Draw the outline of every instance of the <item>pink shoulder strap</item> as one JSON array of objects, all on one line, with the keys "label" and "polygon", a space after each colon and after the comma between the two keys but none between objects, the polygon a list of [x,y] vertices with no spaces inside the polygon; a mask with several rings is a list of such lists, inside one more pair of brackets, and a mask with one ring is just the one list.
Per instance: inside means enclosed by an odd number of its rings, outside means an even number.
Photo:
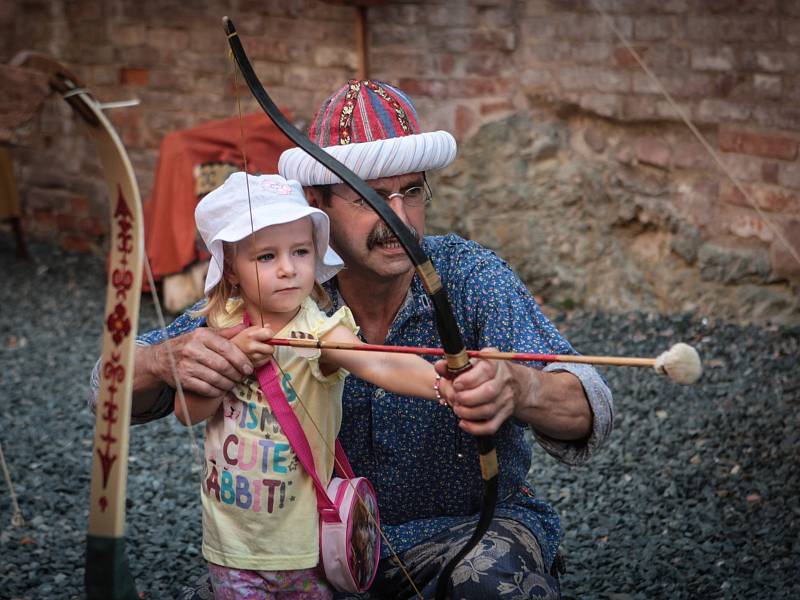
[{"label": "pink shoulder strap", "polygon": [[[315,486],[318,509],[322,518],[326,520],[340,520],[338,511],[328,495],[316,471],[313,455],[306,435],[296,415],[288,403],[280,382],[276,367],[273,359],[255,371],[262,391],[284,433],[292,446],[299,461],[311,478]],[[336,471],[342,476],[352,480],[355,476],[338,438],[335,442],[335,459]],[[244,325],[249,326],[251,322],[246,312],[244,318]]]}]

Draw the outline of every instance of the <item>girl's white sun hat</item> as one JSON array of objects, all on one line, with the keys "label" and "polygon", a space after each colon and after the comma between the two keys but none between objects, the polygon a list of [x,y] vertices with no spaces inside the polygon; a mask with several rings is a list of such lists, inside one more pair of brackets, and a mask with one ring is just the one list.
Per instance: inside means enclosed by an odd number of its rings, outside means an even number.
[{"label": "girl's white sun hat", "polygon": [[292,222],[305,217],[310,217],[314,227],[316,250],[316,280],[321,283],[331,278],[344,266],[342,260],[329,246],[329,219],[325,213],[308,205],[301,186],[297,181],[285,179],[278,175],[246,175],[241,171],[230,175],[223,185],[206,195],[198,204],[195,211],[195,219],[198,231],[212,256],[205,283],[205,294],[209,292],[222,278],[224,261],[223,242],[237,242],[268,226]]}]

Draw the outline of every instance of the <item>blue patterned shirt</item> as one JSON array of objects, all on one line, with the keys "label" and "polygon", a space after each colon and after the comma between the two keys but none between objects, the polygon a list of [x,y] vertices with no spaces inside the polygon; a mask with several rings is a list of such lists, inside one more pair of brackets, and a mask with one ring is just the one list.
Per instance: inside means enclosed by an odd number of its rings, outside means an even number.
[{"label": "blue patterned shirt", "polygon": [[[437,534],[478,517],[483,487],[475,438],[461,431],[451,410],[428,400],[398,396],[350,375],[346,381],[343,397],[344,412],[340,438],[357,475],[368,477],[379,496],[382,527],[394,549],[399,553]],[[542,313],[534,299],[508,265],[491,251],[454,235],[425,237],[423,247],[442,279],[467,348],[495,347],[507,351],[564,354],[576,353]],[[546,565],[552,564],[561,536],[559,517],[551,506],[535,496],[525,484],[531,464],[532,450],[525,437],[526,425],[513,419],[506,422],[495,436],[500,471],[497,516],[512,518],[528,527],[539,541]],[[594,414],[590,439],[574,443],[556,441],[533,432],[544,449],[567,464],[583,463],[610,433],[613,417],[611,393],[594,368],[572,363],[530,364],[548,371],[569,371],[580,379]],[[440,346],[433,309],[419,278],[415,276],[406,300],[391,325],[385,345]],[[194,319],[187,311],[167,328],[170,338],[205,324],[203,319]],[[171,396],[151,415],[139,415],[134,421],[148,420],[172,409]],[[156,344],[164,338],[159,330],[140,336],[139,343]],[[337,310],[342,303],[333,281],[326,284]]]}]

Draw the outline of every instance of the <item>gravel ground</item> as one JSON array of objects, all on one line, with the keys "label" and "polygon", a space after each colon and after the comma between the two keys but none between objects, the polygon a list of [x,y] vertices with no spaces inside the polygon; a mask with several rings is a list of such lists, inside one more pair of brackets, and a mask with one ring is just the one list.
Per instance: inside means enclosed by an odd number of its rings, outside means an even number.
[{"label": "gravel ground", "polygon": [[[679,339],[698,347],[707,369],[699,385],[682,388],[644,369],[604,369],[615,395],[617,419],[611,442],[587,467],[566,468],[538,451],[530,479],[537,492],[553,502],[563,517],[568,573],[563,580],[564,598],[643,599],[647,598],[800,597],[800,452],[800,329],[736,326],[694,316],[570,314],[553,317],[581,353],[654,356]],[[0,482],[0,599],[82,598],[83,557],[86,526],[93,417],[85,408],[89,372],[99,352],[104,283],[102,260],[35,246],[32,262],[15,261],[10,239],[0,236],[0,307],[0,438],[26,525],[17,529],[11,523],[13,508],[7,484]],[[170,418],[133,430],[128,498],[128,553],[141,598],[173,598],[183,584],[201,573],[200,513],[195,492],[198,478],[187,433]],[[144,301],[141,327],[155,326],[152,307]]]}]

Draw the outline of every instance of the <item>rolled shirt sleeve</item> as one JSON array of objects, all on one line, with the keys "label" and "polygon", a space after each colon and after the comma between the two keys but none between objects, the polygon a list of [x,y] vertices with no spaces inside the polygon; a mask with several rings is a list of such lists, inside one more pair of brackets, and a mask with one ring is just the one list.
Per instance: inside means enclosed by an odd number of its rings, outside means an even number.
[{"label": "rolled shirt sleeve", "polygon": [[589,365],[574,363],[552,363],[543,368],[544,372],[561,372],[565,371],[571,373],[579,379],[582,385],[592,412],[592,430],[588,438],[578,441],[570,441],[556,440],[538,432],[531,428],[535,438],[541,447],[549,454],[562,462],[574,466],[585,463],[604,443],[611,433],[613,424],[613,401],[611,392],[607,384],[595,369]]},{"label": "rolled shirt sleeve", "polygon": [[[463,318],[462,327],[467,337],[473,336],[478,348],[493,347],[506,351],[546,354],[579,354],[542,312],[536,300],[506,262],[490,251],[469,242],[462,246],[474,257],[479,256],[468,276],[461,279],[461,285],[454,288],[452,301],[458,309],[457,314]],[[529,366],[548,372],[565,371],[574,374],[581,382],[593,415],[592,430],[589,438],[573,441],[556,440],[534,431],[535,438],[545,451],[566,464],[575,465],[584,463],[601,447],[611,432],[613,420],[613,402],[611,390],[597,371],[591,365],[572,363],[554,363],[528,362]],[[455,263],[462,265],[469,262],[465,259]]]}]

